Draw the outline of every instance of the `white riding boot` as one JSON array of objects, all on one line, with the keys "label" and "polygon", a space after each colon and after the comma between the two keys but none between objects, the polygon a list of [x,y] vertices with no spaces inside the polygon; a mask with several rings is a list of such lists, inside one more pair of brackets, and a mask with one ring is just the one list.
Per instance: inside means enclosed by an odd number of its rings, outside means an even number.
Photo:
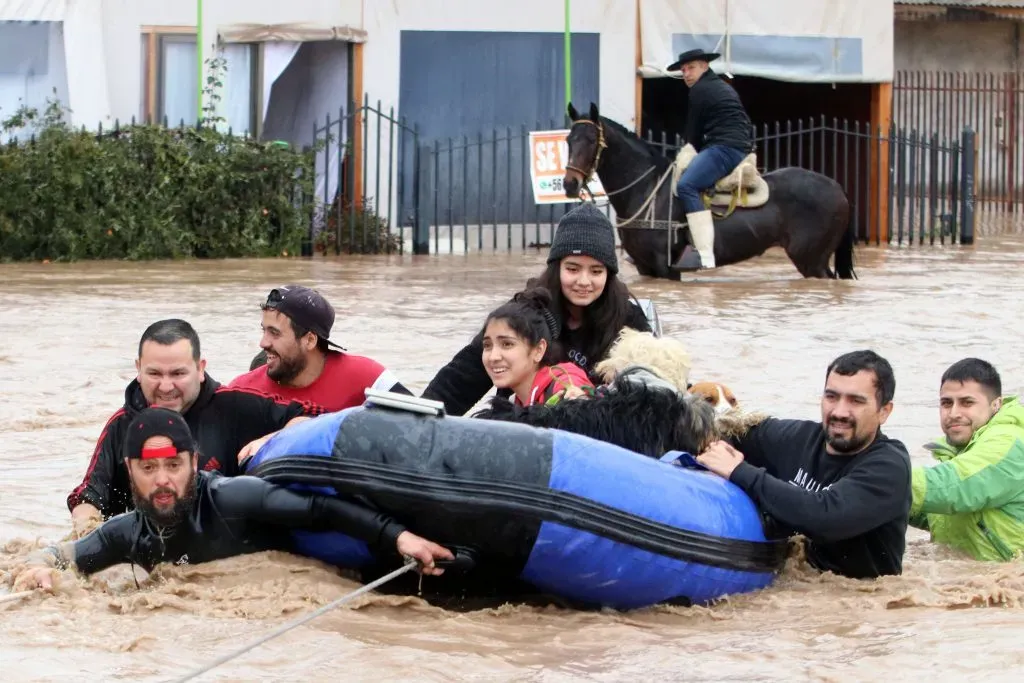
[{"label": "white riding boot", "polygon": [[714,253],[714,226],[712,212],[707,210],[686,214],[693,245],[693,250],[688,245],[673,268],[682,271],[692,271],[702,269],[712,269],[716,267]]}]

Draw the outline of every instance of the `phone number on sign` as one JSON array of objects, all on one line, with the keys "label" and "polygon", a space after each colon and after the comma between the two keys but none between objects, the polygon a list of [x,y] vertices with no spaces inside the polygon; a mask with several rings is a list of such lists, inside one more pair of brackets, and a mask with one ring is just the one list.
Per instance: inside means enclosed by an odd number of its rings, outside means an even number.
[{"label": "phone number on sign", "polygon": [[555,178],[546,178],[538,180],[538,186],[541,191],[549,192],[562,192],[564,191],[562,178],[557,177]]}]

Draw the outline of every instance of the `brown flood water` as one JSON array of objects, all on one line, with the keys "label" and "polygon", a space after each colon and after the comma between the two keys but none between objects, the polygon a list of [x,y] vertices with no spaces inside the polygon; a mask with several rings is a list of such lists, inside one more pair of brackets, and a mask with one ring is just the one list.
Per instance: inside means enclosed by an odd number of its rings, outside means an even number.
[{"label": "brown flood water", "polygon": [[[624,614],[515,606],[464,613],[448,612],[412,598],[372,595],[311,622],[204,676],[202,680],[359,680],[588,681],[663,680],[872,681],[894,672],[914,680],[1017,680],[1024,666],[1024,564],[986,565],[956,557],[911,529],[904,576],[863,582],[818,575],[795,558],[773,587],[708,608],[655,608]],[[338,309],[337,336],[351,351],[375,356],[417,392],[467,339],[491,310],[542,268],[543,257],[531,253],[427,258],[0,266],[6,293],[0,319],[0,584],[9,589],[11,572],[30,548],[63,537],[70,528],[64,496],[80,480],[101,425],[121,403],[124,386],[132,377],[136,340],[146,325],[161,317],[182,316],[197,326],[211,375],[224,383],[247,369],[259,336],[258,302],[272,286],[290,281],[315,284]],[[727,382],[747,407],[790,417],[815,418],[827,361],[843,351],[870,346],[891,359],[897,376],[896,407],[886,431],[906,442],[916,461],[928,461],[921,445],[938,433],[936,384],[945,366],[966,355],[983,356],[998,365],[1008,392],[1019,390],[1024,371],[1020,340],[1024,239],[992,236],[976,249],[861,250],[855,282],[804,281],[779,253],[680,283],[643,281],[625,264],[622,273],[637,295],[655,297],[666,333],[686,342],[694,358],[693,376]],[[168,680],[358,587],[313,561],[272,552],[192,567],[159,569],[137,589],[127,567],[116,567],[89,580],[65,580],[55,593],[0,605],[1,680]]]}]

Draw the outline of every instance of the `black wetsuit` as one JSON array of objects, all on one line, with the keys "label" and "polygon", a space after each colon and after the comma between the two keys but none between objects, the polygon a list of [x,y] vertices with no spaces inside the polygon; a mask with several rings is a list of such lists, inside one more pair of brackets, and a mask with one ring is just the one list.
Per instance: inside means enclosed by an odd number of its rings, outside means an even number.
[{"label": "black wetsuit", "polygon": [[851,456],[829,454],[825,447],[825,436],[819,421],[768,419],[754,427],[741,439],[733,440],[733,444],[746,458],[732,473],[730,480],[745,490],[769,518],[769,527],[782,534],[801,533],[809,539],[807,554],[809,563],[816,568],[855,578],[870,578],[901,573],[911,499],[911,469],[909,453],[900,441],[888,438],[880,431],[864,451]]},{"label": "black wetsuit", "polygon": [[252,476],[225,477],[215,473],[199,472],[196,482],[196,495],[189,518],[172,528],[158,529],[138,510],[122,514],[109,520],[94,531],[73,543],[73,560],[81,573],[90,574],[120,563],[134,563],[149,571],[159,563],[196,564],[266,550],[291,550],[291,529],[338,531],[367,543],[373,552],[397,554],[396,541],[405,528],[391,518],[368,507],[325,495],[296,492]]},{"label": "black wetsuit", "polygon": [[[422,397],[443,402],[447,413],[454,415],[463,415],[475,405],[494,386],[484,367],[482,359],[483,349],[482,333],[478,333],[469,344],[459,351],[448,364],[437,373],[423,392]],[[569,360],[584,369],[595,383],[602,383],[601,379],[594,374],[594,367],[602,358],[589,358],[580,351],[588,332],[584,327],[573,330],[564,325],[558,340],[566,356],[563,360]],[[624,326],[643,332],[651,332],[649,322],[641,307],[631,300]],[[509,390],[499,390],[498,395],[511,395]]]},{"label": "black wetsuit", "polygon": [[[183,415],[198,446],[199,470],[220,472],[230,476],[238,473],[237,453],[248,443],[283,428],[293,418],[304,415],[313,416],[324,412],[322,407],[308,402],[291,401],[272,397],[250,390],[224,387],[207,374],[194,403]],[[137,379],[126,386],[124,406],[109,419],[98,440],[83,480],[67,498],[68,509],[73,511],[80,503],[88,503],[99,509],[105,518],[133,509],[133,505],[123,451],[125,432],[135,415],[148,406]]]}]

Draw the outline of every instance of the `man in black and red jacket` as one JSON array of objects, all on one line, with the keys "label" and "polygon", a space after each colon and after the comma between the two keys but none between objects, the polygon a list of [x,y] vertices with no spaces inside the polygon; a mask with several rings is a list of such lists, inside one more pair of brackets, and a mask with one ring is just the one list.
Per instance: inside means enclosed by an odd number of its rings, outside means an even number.
[{"label": "man in black and red jacket", "polygon": [[294,423],[325,412],[319,405],[307,402],[288,401],[256,391],[223,387],[205,372],[206,362],[201,356],[198,335],[188,322],[178,319],[167,319],[150,324],[140,339],[136,367],[139,375],[126,388],[124,406],[111,416],[100,435],[83,480],[68,496],[67,501],[78,536],[102,519],[134,509],[123,451],[128,426],[138,413],[150,406],[168,408],[183,415],[198,445],[198,469],[233,476],[239,474],[238,461],[254,453],[270,435]]}]

